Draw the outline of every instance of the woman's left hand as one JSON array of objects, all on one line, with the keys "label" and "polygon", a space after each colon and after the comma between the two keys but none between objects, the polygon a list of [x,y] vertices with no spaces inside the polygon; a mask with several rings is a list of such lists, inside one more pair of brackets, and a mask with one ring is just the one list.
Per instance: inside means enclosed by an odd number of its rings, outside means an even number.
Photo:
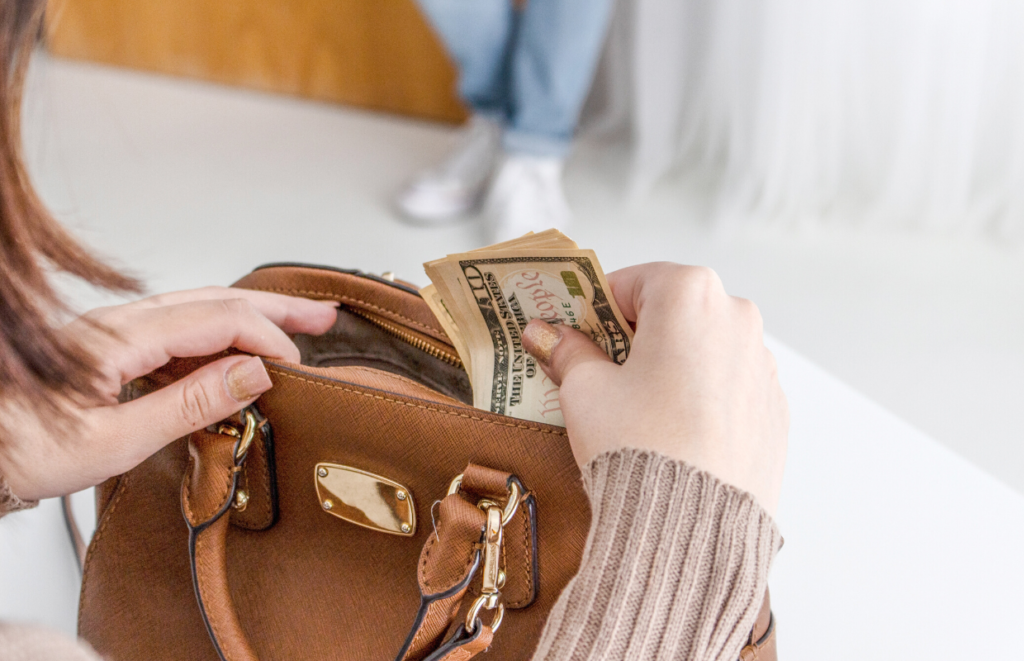
[{"label": "woman's left hand", "polygon": [[171,385],[133,401],[121,404],[116,401],[123,385],[166,364],[172,357],[210,357],[232,347],[249,354],[298,363],[299,351],[287,333],[322,334],[336,322],[336,305],[264,292],[214,287],[154,296],[127,304],[94,310],[65,327],[96,357],[100,372],[99,401],[61,403],[68,413],[67,434],[56,435],[54,425],[43,422],[32,408],[2,401],[5,437],[0,444],[0,470],[14,494],[27,501],[81,490],[131,469],[170,442],[235,414],[272,386],[259,357],[236,355],[213,361]]}]

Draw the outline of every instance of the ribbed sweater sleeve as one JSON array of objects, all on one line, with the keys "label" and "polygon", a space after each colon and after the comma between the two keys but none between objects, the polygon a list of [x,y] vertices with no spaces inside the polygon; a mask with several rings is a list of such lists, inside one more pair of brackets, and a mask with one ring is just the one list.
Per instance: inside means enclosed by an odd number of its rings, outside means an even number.
[{"label": "ribbed sweater sleeve", "polygon": [[651,452],[628,449],[599,455],[584,468],[583,477],[593,510],[591,528],[578,574],[564,590],[549,617],[533,659],[539,661],[684,659],[688,661],[735,661],[746,642],[766,591],[768,570],[782,540],[773,521],[750,495],[682,462]]},{"label": "ribbed sweater sleeve", "polygon": [[3,475],[0,473],[0,518],[11,512],[32,508],[37,505],[39,501],[26,501],[21,499],[12,492]]}]

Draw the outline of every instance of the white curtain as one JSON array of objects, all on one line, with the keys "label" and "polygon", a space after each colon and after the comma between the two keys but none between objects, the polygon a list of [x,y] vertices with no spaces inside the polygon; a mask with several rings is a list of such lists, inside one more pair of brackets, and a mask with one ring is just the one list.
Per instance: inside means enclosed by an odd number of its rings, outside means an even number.
[{"label": "white curtain", "polygon": [[716,181],[718,222],[847,223],[895,226],[941,232],[1024,237],[1024,1],[1009,0],[620,0],[590,109],[599,108],[598,126],[628,126],[635,155],[635,189],[641,192],[670,173]]}]

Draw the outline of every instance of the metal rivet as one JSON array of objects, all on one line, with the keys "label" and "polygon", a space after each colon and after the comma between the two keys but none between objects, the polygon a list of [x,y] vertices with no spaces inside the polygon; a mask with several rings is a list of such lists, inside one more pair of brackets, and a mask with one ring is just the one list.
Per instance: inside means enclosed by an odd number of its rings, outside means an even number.
[{"label": "metal rivet", "polygon": [[407,523],[402,523],[400,527],[401,531],[404,533],[409,533],[411,529],[410,525]]},{"label": "metal rivet", "polygon": [[506,574],[504,570],[500,570],[498,575],[497,586],[499,589],[503,588],[506,582],[507,578]]},{"label": "metal rivet", "polygon": [[324,500],[322,505],[325,510],[331,510],[333,506],[333,502],[331,500],[327,499],[328,500]]},{"label": "metal rivet", "polygon": [[232,507],[238,511],[244,511],[247,506],[249,499],[247,492],[243,490],[238,490],[235,495],[235,499]]},{"label": "metal rivet", "polygon": [[401,501],[405,501],[407,497],[406,493],[401,490],[396,491],[396,496],[397,500]]},{"label": "metal rivet", "polygon": [[328,471],[325,467],[320,467],[317,472],[318,476],[322,478],[327,476],[328,475]]}]

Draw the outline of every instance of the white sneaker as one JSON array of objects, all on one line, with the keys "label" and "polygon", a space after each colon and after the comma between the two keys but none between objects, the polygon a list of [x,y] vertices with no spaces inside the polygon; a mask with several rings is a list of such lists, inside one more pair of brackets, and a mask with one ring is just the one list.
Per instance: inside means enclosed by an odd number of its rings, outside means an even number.
[{"label": "white sneaker", "polygon": [[475,114],[468,123],[458,147],[442,162],[416,176],[397,197],[396,204],[400,211],[410,219],[430,223],[436,223],[451,220],[476,209],[480,203],[501,150],[502,126],[498,122]]},{"label": "white sneaker", "polygon": [[507,157],[499,169],[485,204],[490,242],[495,243],[517,238],[530,231],[537,232],[551,228],[566,230],[571,222],[572,214],[564,194],[561,181],[564,161],[556,158],[541,158],[516,155]]}]

